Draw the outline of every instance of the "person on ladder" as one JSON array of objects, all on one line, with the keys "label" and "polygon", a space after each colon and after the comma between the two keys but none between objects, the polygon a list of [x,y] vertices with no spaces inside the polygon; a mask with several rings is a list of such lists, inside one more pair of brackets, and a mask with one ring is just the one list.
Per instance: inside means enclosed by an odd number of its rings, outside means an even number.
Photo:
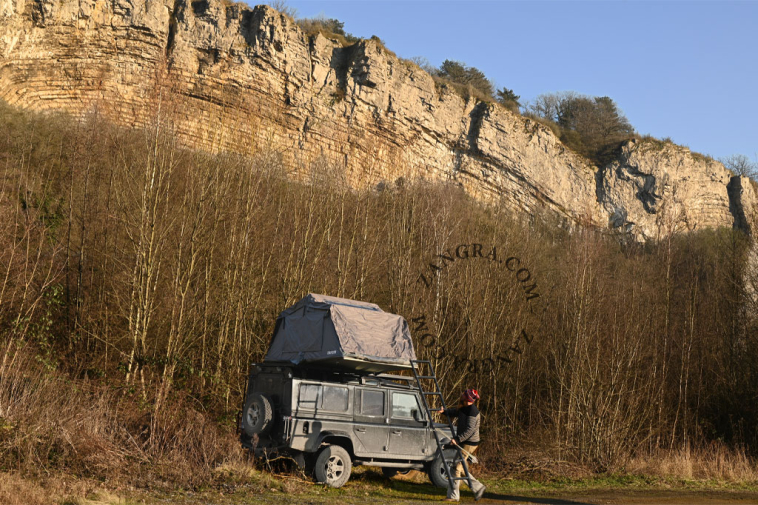
[{"label": "person on ladder", "polygon": [[[450,445],[457,446],[463,450],[463,457],[468,458],[475,452],[480,442],[479,430],[481,417],[475,402],[481,397],[476,389],[466,389],[462,394],[458,408],[447,409],[443,413],[450,418],[457,418],[456,436],[450,441]],[[446,501],[457,502],[460,498],[460,480],[453,480],[449,482]],[[482,497],[485,491],[485,486],[471,476],[471,489],[477,501]],[[453,472],[453,477],[461,477],[465,475],[462,462],[458,462]]]}]

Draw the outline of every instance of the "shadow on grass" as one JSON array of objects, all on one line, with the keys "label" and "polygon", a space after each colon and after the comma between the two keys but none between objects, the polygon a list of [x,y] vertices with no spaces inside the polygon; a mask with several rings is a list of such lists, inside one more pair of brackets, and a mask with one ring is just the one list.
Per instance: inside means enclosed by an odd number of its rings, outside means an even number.
[{"label": "shadow on grass", "polygon": [[511,501],[521,503],[552,505],[593,505],[588,503],[565,499],[540,497],[531,497],[511,495],[507,495],[485,492],[483,500],[489,501],[487,500],[504,501]]},{"label": "shadow on grass", "polygon": [[[391,487],[394,491],[404,493],[409,499],[414,495],[425,495],[431,499],[436,500],[445,500],[447,490],[428,484],[397,480],[392,480],[390,485],[386,480],[381,478],[376,480],[384,480],[386,486]],[[543,505],[593,505],[588,503],[572,500],[556,498],[523,496],[495,493],[497,492],[485,492],[482,499],[485,504],[491,501],[505,501]],[[472,494],[462,489],[461,496],[461,501],[470,501]]]}]

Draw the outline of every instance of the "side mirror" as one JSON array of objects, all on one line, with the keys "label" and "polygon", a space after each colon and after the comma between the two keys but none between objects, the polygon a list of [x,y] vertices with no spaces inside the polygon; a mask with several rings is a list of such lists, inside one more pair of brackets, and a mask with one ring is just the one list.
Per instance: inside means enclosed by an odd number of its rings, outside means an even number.
[{"label": "side mirror", "polygon": [[424,422],[425,420],[423,414],[417,409],[412,409],[412,415],[415,421],[420,422]]}]

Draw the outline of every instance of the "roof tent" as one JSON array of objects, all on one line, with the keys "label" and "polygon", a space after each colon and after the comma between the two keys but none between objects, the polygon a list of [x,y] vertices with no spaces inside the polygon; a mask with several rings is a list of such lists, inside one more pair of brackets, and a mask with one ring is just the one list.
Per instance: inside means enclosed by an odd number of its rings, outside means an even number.
[{"label": "roof tent", "polygon": [[415,354],[408,325],[403,317],[385,312],[375,304],[316,294],[309,294],[292,306],[284,310],[277,319],[272,340],[263,362],[286,362],[298,365],[306,363],[324,367],[333,367],[359,372],[380,372],[410,368],[410,360],[415,359]]}]

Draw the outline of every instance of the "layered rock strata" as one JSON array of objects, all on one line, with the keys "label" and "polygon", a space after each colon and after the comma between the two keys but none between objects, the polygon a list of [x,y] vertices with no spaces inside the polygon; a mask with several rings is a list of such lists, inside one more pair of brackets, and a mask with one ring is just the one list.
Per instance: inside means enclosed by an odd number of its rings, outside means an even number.
[{"label": "layered rock strata", "polygon": [[740,177],[735,177],[720,163],[704,156],[691,153],[688,148],[653,140],[642,141],[632,140],[622,146],[618,159],[598,172],[597,198],[609,216],[608,224],[611,228],[631,232],[643,237],[656,238],[672,232],[693,231],[709,227],[736,226],[747,230],[752,227],[744,216],[743,202],[754,206],[755,193],[747,178],[742,182]]},{"label": "layered rock strata", "polygon": [[694,229],[735,225],[747,227],[745,202],[756,202],[753,186],[732,178],[721,164],[692,155],[686,148],[654,142],[633,141],[624,146],[617,162],[599,169],[571,152],[545,126],[491,104],[464,99],[446,86],[438,86],[426,72],[386,50],[378,40],[366,40],[347,47],[320,34],[308,36],[289,18],[266,6],[251,7],[215,0],[0,0],[0,99],[35,110],[66,110],[79,116],[95,109],[126,125],[144,125],[160,117],[168,117],[186,144],[211,151],[228,150],[247,153],[274,148],[294,171],[322,157],[344,168],[344,178],[352,185],[363,186],[417,177],[438,181],[452,181],[480,200],[499,201],[527,213],[548,212],[569,223],[584,223],[628,232],[640,238],[653,238],[668,229]]}]

